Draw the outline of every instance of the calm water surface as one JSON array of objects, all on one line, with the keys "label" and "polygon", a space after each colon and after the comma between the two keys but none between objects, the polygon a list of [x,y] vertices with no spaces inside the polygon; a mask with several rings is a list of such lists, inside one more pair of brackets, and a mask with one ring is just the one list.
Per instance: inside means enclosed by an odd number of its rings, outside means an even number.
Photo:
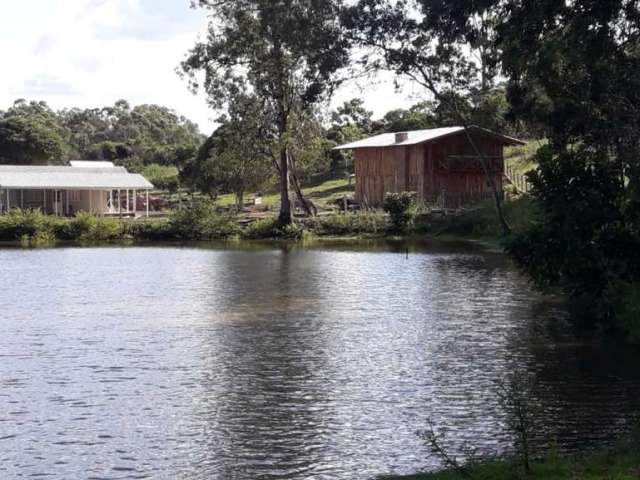
[{"label": "calm water surface", "polygon": [[448,247],[412,247],[408,257],[403,247],[379,245],[374,247],[328,247],[305,249],[280,246],[217,248],[72,248],[44,250],[0,249],[0,478],[122,479],[129,478],[188,479],[367,479],[383,473],[410,473],[438,465],[416,435],[429,418],[447,431],[447,443],[454,453],[470,445],[488,452],[507,452],[513,444],[504,426],[504,414],[495,402],[495,382],[517,368],[533,373],[539,382],[536,394],[544,406],[545,437],[569,450],[591,446],[622,430],[640,402],[640,357],[636,352],[578,340],[556,326],[565,317],[561,303],[537,296],[501,255]]}]

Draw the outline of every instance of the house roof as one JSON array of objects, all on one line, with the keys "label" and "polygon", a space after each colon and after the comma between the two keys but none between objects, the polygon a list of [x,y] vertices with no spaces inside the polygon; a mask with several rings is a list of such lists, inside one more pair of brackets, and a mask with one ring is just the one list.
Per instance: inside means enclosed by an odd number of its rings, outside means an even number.
[{"label": "house roof", "polygon": [[[349,150],[365,148],[381,148],[386,147],[409,146],[425,143],[463,132],[465,127],[450,127],[404,132],[397,133],[406,133],[407,139],[400,142],[396,142],[396,133],[388,133],[375,136],[365,139],[340,146],[335,148],[335,150]],[[494,138],[498,141],[506,145],[524,145],[526,142],[504,135],[500,134],[476,126],[472,126],[468,128],[476,133]]]},{"label": "house roof", "polygon": [[153,185],[141,175],[129,173],[124,167],[100,168],[75,167],[67,166],[26,166],[0,165],[0,188],[19,189],[72,189],[81,190],[152,189]]},{"label": "house roof", "polygon": [[97,161],[75,160],[71,160],[69,163],[72,167],[77,168],[114,168],[115,166],[113,162],[107,161]]}]

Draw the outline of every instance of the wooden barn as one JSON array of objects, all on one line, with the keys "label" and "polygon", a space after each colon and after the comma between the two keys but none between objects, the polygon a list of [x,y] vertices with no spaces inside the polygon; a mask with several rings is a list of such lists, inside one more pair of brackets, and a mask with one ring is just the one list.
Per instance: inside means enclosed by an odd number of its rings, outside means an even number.
[{"label": "wooden barn", "polygon": [[[337,147],[338,150],[353,150],[356,181],[356,200],[363,204],[373,206],[381,204],[386,193],[408,191],[416,192],[420,201],[449,208],[454,208],[464,204],[476,202],[491,197],[492,193],[487,177],[463,127],[447,127],[434,129],[384,134]],[[498,190],[503,191],[505,169],[503,151],[505,146],[524,145],[523,141],[477,127],[470,127],[469,132],[478,148],[483,153]]]}]

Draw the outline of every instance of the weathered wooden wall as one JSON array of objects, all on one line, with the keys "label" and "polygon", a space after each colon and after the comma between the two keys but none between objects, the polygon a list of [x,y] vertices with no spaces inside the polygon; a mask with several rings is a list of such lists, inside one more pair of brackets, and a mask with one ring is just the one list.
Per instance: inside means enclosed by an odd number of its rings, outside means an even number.
[{"label": "weathered wooden wall", "polygon": [[[481,197],[491,191],[487,179],[479,161],[474,158],[474,152],[464,134],[460,134],[424,144],[405,147],[368,148],[355,150],[356,197],[358,201],[371,205],[380,205],[386,192],[416,191],[421,200],[432,203],[444,194],[459,194],[470,199],[475,195]],[[489,157],[495,183],[502,191],[504,166],[502,143],[490,138],[481,137],[474,139],[484,154]]]}]

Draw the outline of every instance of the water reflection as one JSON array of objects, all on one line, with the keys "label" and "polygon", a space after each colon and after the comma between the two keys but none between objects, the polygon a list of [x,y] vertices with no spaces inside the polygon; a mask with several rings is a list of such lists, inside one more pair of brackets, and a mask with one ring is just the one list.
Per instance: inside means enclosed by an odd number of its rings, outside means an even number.
[{"label": "water reflection", "polygon": [[564,329],[549,330],[548,319],[565,315],[559,302],[537,296],[501,255],[448,245],[340,244],[307,248],[276,245],[199,248],[120,248],[106,249],[0,250],[0,275],[12,285],[0,295],[0,401],[5,406],[0,413],[0,476],[11,477],[48,474],[62,478],[160,478],[221,479],[368,478],[384,472],[408,473],[437,464],[415,434],[430,419],[447,428],[450,445],[455,452],[470,442],[486,451],[509,450],[511,443],[493,393],[495,382],[516,366],[537,375],[547,430],[540,441],[555,438],[566,450],[583,447],[612,436],[638,406],[640,388],[637,352],[576,340]]}]

